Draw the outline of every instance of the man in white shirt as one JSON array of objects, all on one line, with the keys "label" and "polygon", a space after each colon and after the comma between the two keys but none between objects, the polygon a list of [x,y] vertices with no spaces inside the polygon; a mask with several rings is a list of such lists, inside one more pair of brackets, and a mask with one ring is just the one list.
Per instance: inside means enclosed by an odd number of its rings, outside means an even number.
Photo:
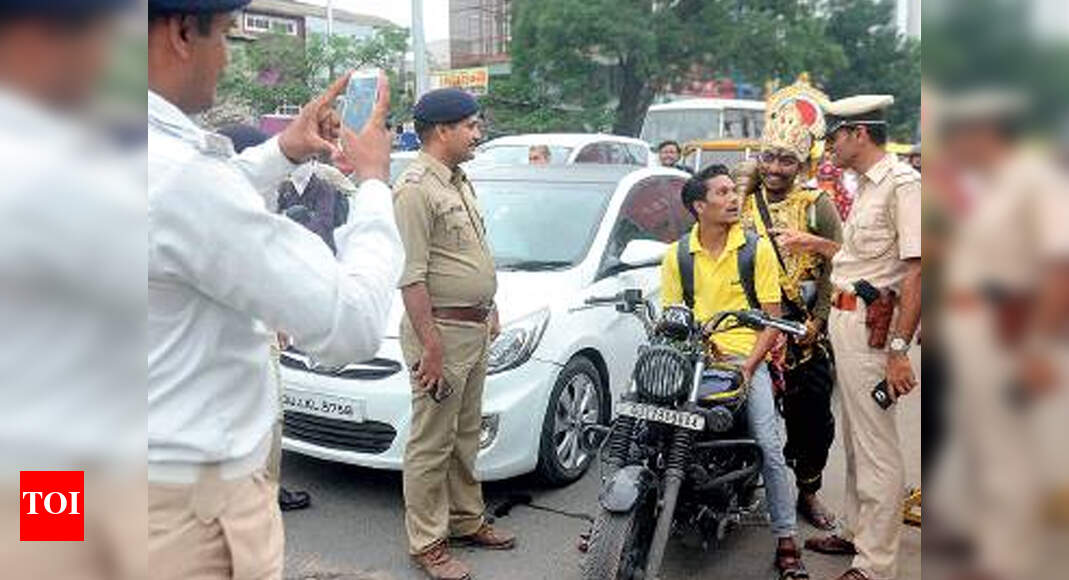
[{"label": "man in white shirt", "polygon": [[[144,258],[144,163],[135,152],[118,150],[100,130],[108,125],[90,109],[116,47],[112,42],[121,36],[124,0],[6,0],[0,3],[0,246],[0,393],[0,495],[0,524],[6,541],[0,541],[3,578],[70,578],[120,580],[145,578],[144,408]],[[18,523],[36,497],[24,487],[23,474],[32,471],[55,472],[74,471],[80,475],[83,524],[76,530],[86,541],[31,541],[30,527]],[[125,113],[120,106],[108,112]]]},{"label": "man in white shirt", "polygon": [[199,129],[187,116],[211,106],[218,77],[226,63],[225,35],[232,23],[231,13],[249,0],[150,0],[148,47],[148,405],[149,565],[156,578],[281,578],[284,540],[275,484],[264,475],[278,402],[271,374],[269,347],[275,329],[288,335],[295,346],[326,366],[372,358],[378,348],[402,262],[402,246],[393,220],[391,194],[387,186],[390,138],[386,125],[388,91],[383,77],[373,115],[359,135],[342,128],[342,152],[355,168],[360,189],[352,201],[347,225],[335,231],[337,259],[316,235],[265,208],[265,199],[286,174],[315,154],[337,153],[333,141],[339,128],[330,104],[345,87],[347,76],[337,80],[325,94],[310,102],[282,134],[235,157],[229,139]]}]

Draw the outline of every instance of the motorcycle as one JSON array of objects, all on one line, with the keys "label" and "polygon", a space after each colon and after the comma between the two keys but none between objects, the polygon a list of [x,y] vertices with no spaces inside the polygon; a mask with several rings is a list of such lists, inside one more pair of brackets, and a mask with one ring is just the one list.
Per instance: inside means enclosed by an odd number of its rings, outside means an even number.
[{"label": "motorcycle", "polygon": [[716,347],[714,335],[740,327],[762,330],[769,327],[798,336],[805,334],[804,324],[770,316],[759,310],[722,311],[702,327],[686,306],[670,306],[656,321],[652,303],[644,299],[640,290],[630,289],[616,296],[588,298],[585,306],[615,305],[618,311],[636,315],[644,325],[649,342],[640,348],[629,389],[616,405],[617,417],[610,426],[592,425],[583,430],[583,445],[598,452],[602,471],[602,486],[599,496],[600,509],[591,529],[579,576],[585,580],[637,580],[657,578],[670,534],[696,531],[705,541],[714,538],[718,541],[760,507],[756,495],[763,458],[760,447],[747,432],[744,409],[749,389],[738,362],[723,357]]}]

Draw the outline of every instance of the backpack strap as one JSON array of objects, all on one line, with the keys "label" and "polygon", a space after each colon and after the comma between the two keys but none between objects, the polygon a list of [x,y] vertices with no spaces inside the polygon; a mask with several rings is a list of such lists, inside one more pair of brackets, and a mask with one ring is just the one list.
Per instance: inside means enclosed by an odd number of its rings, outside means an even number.
[{"label": "backpack strap", "polygon": [[757,296],[755,281],[755,267],[757,244],[760,236],[753,230],[744,228],[745,243],[739,250],[737,257],[737,265],[741,284],[749,305],[750,309],[760,309],[761,306]]},{"label": "backpack strap", "polygon": [[694,260],[693,255],[690,251],[690,235],[688,231],[680,239],[677,245],[677,261],[679,269],[683,298],[684,302],[688,308],[694,309]]}]

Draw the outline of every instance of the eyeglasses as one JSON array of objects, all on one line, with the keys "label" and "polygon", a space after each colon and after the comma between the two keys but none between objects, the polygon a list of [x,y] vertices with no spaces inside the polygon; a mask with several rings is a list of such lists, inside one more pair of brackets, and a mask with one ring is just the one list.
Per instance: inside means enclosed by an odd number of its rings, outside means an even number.
[{"label": "eyeglasses", "polygon": [[793,155],[785,153],[778,153],[774,151],[765,151],[760,153],[759,160],[765,164],[770,164],[777,162],[781,165],[787,167],[792,167],[797,165],[801,162]]}]

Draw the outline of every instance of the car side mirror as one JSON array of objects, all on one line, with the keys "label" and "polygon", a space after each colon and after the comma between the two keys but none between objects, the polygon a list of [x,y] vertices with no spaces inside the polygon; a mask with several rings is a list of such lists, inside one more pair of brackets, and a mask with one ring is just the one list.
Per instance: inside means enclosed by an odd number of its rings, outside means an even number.
[{"label": "car side mirror", "polygon": [[630,241],[625,247],[619,259],[622,264],[629,268],[640,268],[660,265],[669,245],[658,241],[638,239]]}]

